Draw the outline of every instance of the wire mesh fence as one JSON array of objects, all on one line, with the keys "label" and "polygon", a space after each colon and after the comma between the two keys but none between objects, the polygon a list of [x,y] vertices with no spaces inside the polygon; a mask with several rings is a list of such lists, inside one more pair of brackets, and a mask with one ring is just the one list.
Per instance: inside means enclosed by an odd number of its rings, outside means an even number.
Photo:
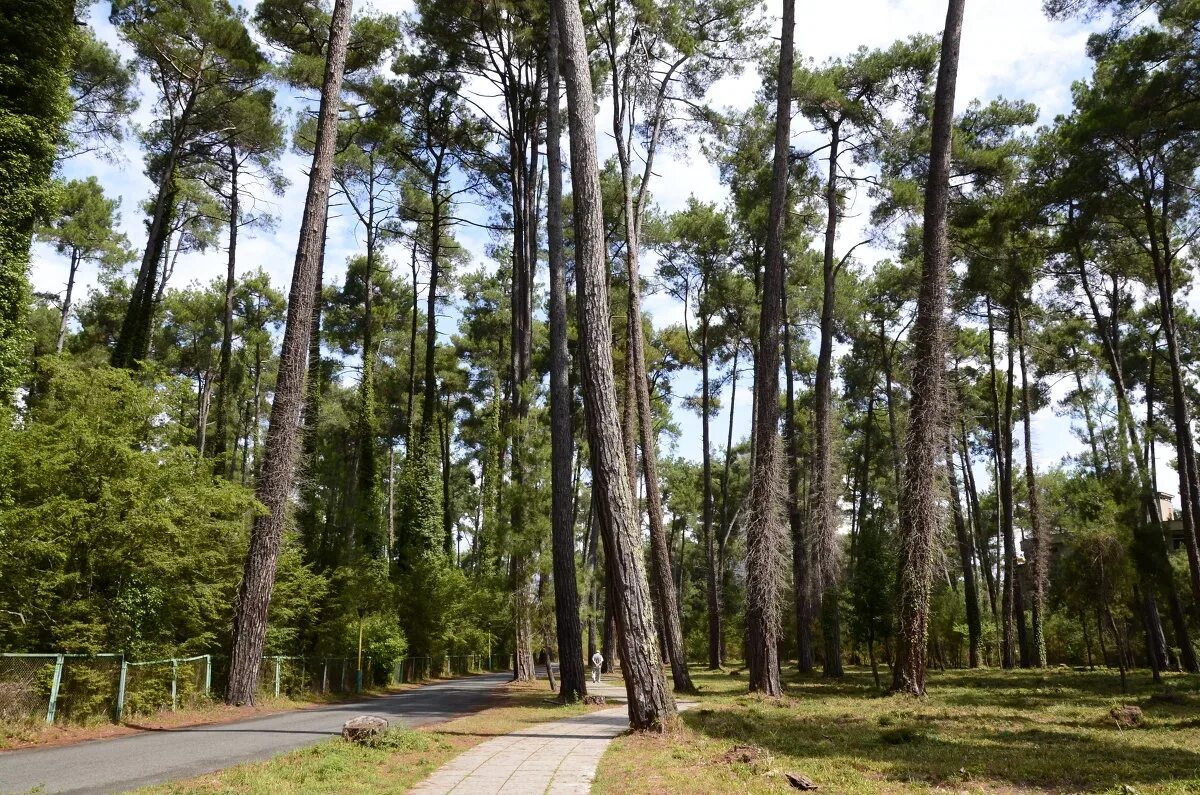
[{"label": "wire mesh fence", "polygon": [[124,680],[118,694],[118,714],[123,716],[132,715],[149,715],[168,710],[189,709],[203,706],[211,699],[212,663],[211,654],[196,657],[125,663]]},{"label": "wire mesh fence", "polygon": [[6,655],[0,656],[0,721],[20,721],[37,718],[45,719],[49,707],[52,684],[57,663],[57,655]]},{"label": "wire mesh fence", "polygon": [[[0,653],[0,721],[89,722],[99,720],[121,720],[131,716],[146,716],[170,710],[197,708],[223,695],[228,676],[228,657],[212,655],[131,662],[118,654],[89,655]],[[377,663],[368,656],[363,658],[361,683],[357,657],[266,656],[259,665],[258,691],[262,696],[296,698],[330,694],[349,694],[394,683],[414,683],[438,677],[465,675],[491,669],[491,657],[479,654],[404,657],[393,665]]]}]

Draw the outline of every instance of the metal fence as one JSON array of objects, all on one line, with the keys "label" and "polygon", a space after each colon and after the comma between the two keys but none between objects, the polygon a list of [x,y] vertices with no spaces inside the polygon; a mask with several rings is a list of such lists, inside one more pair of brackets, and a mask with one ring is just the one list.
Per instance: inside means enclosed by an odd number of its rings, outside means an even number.
[{"label": "metal fence", "polygon": [[[117,654],[44,654],[0,653],[0,721],[82,722],[115,720],[201,706],[224,693],[228,672],[228,658],[211,655],[132,662]],[[258,693],[267,696],[296,698],[319,694],[344,694],[356,692],[358,663],[355,657],[266,656],[261,660]],[[440,676],[463,675],[490,669],[490,657],[478,654],[403,657],[390,671],[375,665],[369,656],[363,659],[363,687],[370,688],[393,683],[417,682]]]},{"label": "metal fence", "polygon": [[168,710],[175,711],[180,707],[195,708],[209,701],[212,694],[213,661],[211,654],[187,658],[132,662],[124,662],[118,692],[116,715],[118,720],[127,715],[149,715]]}]

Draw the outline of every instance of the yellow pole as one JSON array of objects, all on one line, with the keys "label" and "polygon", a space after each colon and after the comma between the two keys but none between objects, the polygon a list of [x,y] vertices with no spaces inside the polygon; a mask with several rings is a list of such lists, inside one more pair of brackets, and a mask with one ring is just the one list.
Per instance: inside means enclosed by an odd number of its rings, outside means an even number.
[{"label": "yellow pole", "polygon": [[362,661],[363,627],[363,618],[360,612],[357,665],[356,682],[356,690],[361,693],[363,680]]}]

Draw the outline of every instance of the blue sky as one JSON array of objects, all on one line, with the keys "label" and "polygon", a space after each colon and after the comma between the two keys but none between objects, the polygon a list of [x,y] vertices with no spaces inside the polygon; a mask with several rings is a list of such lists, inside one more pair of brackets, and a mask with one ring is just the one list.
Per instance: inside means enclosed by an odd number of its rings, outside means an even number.
[{"label": "blue sky", "polygon": [[[1000,96],[1031,101],[1040,108],[1043,123],[1069,109],[1071,82],[1087,76],[1090,66],[1083,49],[1093,27],[1079,22],[1051,22],[1042,15],[1041,0],[967,3],[957,102],[960,111],[973,99],[985,101]],[[798,56],[819,61],[848,53],[860,46],[883,47],[900,38],[919,33],[937,34],[944,22],[945,0],[845,0],[839,3],[799,3],[796,38]],[[304,196],[306,159],[289,152],[279,164],[292,183],[282,197],[259,195],[258,200],[280,220],[274,232],[242,236],[239,241],[240,269],[264,268],[276,284],[285,287],[290,277]],[[87,156],[68,162],[63,171],[67,177],[97,176],[110,194],[122,199],[122,226],[136,249],[144,245],[144,224],[138,205],[151,194],[135,136],[130,136],[113,162]],[[694,140],[687,147],[660,155],[651,189],[654,201],[666,212],[681,208],[690,196],[721,203],[726,194],[713,167],[700,156]],[[1035,417],[1035,458],[1042,469],[1079,450],[1068,421],[1047,408]],[[337,278],[348,256],[362,250],[361,233],[343,215],[332,220],[325,268]],[[224,273],[224,251],[216,250],[183,256],[172,281],[175,286],[210,281]],[[36,290],[60,293],[65,286],[66,263],[44,245],[35,248],[31,277]],[[736,108],[749,105],[759,82],[752,69],[744,75],[717,83],[709,97],[714,105]],[[678,405],[674,416],[682,431],[675,445],[678,455],[699,459],[700,420]],[[663,294],[650,294],[644,307],[657,327],[682,321],[682,306]],[[458,236],[477,262],[486,263],[487,232],[463,227]],[[745,438],[749,429],[749,378],[741,379],[734,435]],[[841,250],[860,239],[866,206],[855,206],[838,242]],[[91,7],[91,22],[101,37],[117,45],[104,3]],[[95,270],[85,264],[76,293],[81,297],[95,282]],[[684,374],[674,387],[678,396],[695,392],[697,378]],[[723,439],[729,411],[724,407],[714,421],[714,439]],[[778,37],[780,0],[770,0],[765,9]],[[406,11],[410,2],[375,2],[380,11]],[[599,144],[602,158],[614,151],[602,122]],[[304,101],[281,87],[281,103],[294,108]],[[440,322],[443,334],[452,332],[457,316],[450,314]],[[144,124],[151,110],[145,102],[131,121]],[[804,147],[804,123],[798,119],[794,145]],[[865,266],[886,252],[861,250]],[[1160,480],[1165,489],[1176,477],[1164,466]],[[600,120],[609,119],[607,105],[601,105]],[[1162,449],[1159,459],[1169,458],[1170,452]]]}]

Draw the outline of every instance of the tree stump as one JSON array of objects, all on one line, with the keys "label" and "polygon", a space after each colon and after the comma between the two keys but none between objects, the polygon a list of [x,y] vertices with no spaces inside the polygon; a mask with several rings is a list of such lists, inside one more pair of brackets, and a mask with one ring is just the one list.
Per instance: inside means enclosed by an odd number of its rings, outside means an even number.
[{"label": "tree stump", "polygon": [[341,732],[342,738],[347,741],[359,744],[370,744],[380,739],[389,727],[389,722],[385,719],[374,716],[359,716],[346,721]]},{"label": "tree stump", "polygon": [[1143,713],[1140,707],[1133,705],[1121,705],[1112,708],[1109,713],[1111,718],[1115,721],[1118,727],[1122,729],[1139,727],[1143,722]]},{"label": "tree stump", "polygon": [[794,772],[786,772],[785,776],[791,786],[796,789],[804,791],[816,790],[819,787],[809,778],[802,774]]}]

